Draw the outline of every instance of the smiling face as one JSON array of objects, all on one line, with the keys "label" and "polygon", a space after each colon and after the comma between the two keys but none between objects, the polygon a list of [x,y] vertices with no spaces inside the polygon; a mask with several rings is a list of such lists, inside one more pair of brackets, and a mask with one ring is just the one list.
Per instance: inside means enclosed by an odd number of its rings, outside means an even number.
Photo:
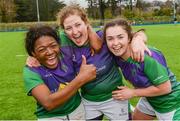
[{"label": "smiling face", "polygon": [[68,38],[72,40],[77,46],[82,46],[88,42],[88,36],[87,27],[88,27],[86,23],[81,19],[81,17],[75,14],[76,15],[70,15],[64,19],[63,25],[64,27],[65,33],[67,34]]},{"label": "smiling face", "polygon": [[59,54],[60,50],[59,49],[59,45],[56,40],[52,37],[48,36],[43,36],[39,38],[38,38],[35,43],[34,48],[34,52],[32,53],[33,55],[40,63],[48,68],[53,69],[57,67],[59,59]]},{"label": "smiling face", "polygon": [[127,59],[130,55],[130,54],[128,49],[130,40],[128,36],[128,32],[127,34],[126,30],[124,30],[122,26],[117,25],[115,26],[111,26],[106,29],[105,38],[109,49],[115,56],[119,56],[123,58],[123,59]]}]

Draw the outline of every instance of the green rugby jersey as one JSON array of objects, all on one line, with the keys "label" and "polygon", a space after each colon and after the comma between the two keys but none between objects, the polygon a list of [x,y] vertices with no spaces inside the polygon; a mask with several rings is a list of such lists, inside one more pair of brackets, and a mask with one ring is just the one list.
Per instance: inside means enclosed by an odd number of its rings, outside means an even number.
[{"label": "green rugby jersey", "polygon": [[[108,99],[112,98],[112,91],[118,88],[116,86],[123,85],[122,80],[122,76],[117,66],[114,61],[112,54],[109,51],[106,44],[104,43],[103,42],[103,46],[100,52],[95,54],[96,55],[92,56],[91,55],[90,45],[88,44],[81,47],[76,46],[73,42],[69,39],[68,38],[64,32],[62,32],[60,33],[61,43],[61,47],[64,48],[68,48],[69,50],[69,55],[71,59],[72,61],[73,59],[73,64],[76,71],[78,72],[80,68],[82,60],[82,55],[86,56],[87,64],[93,64],[96,66],[97,70],[97,74],[96,79],[84,85],[81,89],[82,96],[87,100],[96,102],[108,100]],[[102,37],[102,32],[100,31],[96,33],[101,37]]]},{"label": "green rugby jersey", "polygon": [[137,88],[144,88],[153,85],[158,85],[166,81],[170,80],[171,82],[172,92],[168,94],[160,96],[150,97],[146,97],[148,101],[155,110],[161,113],[163,113],[171,111],[179,107],[180,107],[180,82],[176,81],[176,79],[175,75],[171,72],[167,66],[166,61],[162,53],[158,50],[154,48],[150,48],[152,55],[152,57],[145,55],[145,57],[144,62],[137,62],[130,58],[126,61],[122,60],[118,57],[115,57],[116,62],[119,66],[121,69],[124,76],[126,80],[128,80]]},{"label": "green rugby jersey", "polygon": [[[24,68],[23,77],[24,75],[24,80],[26,91],[28,95],[31,95],[31,90],[37,86],[41,84],[43,84],[47,85],[47,86],[51,92],[52,93],[56,93],[54,92],[60,91],[72,80],[75,78],[76,74],[74,69],[72,65],[72,61],[62,57],[58,64],[57,68],[53,69],[49,69],[43,66],[41,66],[37,68],[32,68],[25,66]],[[35,114],[37,117],[38,118],[47,118],[61,116],[65,116],[71,113],[72,112],[79,106],[81,102],[81,98],[78,92],[73,96],[65,103],[50,111],[47,111],[41,104],[37,102],[37,108]],[[67,53],[62,48],[61,53]]]}]

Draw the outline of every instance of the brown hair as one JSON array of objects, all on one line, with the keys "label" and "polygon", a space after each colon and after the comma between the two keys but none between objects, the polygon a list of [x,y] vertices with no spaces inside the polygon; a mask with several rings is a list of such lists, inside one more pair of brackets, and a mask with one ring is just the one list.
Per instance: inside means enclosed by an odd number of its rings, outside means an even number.
[{"label": "brown hair", "polygon": [[106,39],[106,31],[109,27],[120,26],[127,32],[128,36],[128,39],[129,37],[131,41],[133,34],[132,35],[132,30],[131,26],[126,19],[121,18],[119,19],[115,19],[110,22],[106,23],[104,29],[104,37],[103,37],[105,41]]},{"label": "brown hair", "polygon": [[84,9],[77,5],[69,5],[71,6],[66,6],[59,11],[61,12],[58,12],[57,16],[58,24],[60,21],[60,25],[63,29],[64,27],[63,23],[65,19],[71,15],[76,15],[80,16],[82,20],[86,23],[89,23],[89,21],[86,13]]}]

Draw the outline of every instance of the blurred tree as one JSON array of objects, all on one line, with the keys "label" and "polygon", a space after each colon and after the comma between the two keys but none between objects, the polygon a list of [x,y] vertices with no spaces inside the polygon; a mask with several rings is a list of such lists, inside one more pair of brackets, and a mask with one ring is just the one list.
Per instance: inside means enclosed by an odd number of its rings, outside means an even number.
[{"label": "blurred tree", "polygon": [[108,0],[109,5],[107,5],[111,7],[111,12],[112,16],[115,16],[116,15],[115,12],[116,9],[114,8],[117,8],[117,4],[118,0]]},{"label": "blurred tree", "polygon": [[[33,21],[37,21],[37,15],[36,0],[15,0],[15,2],[17,6],[17,13],[16,20],[20,22],[26,22]],[[40,21],[51,21],[56,19],[56,14],[60,8],[61,8],[66,5],[61,1],[57,0],[38,0],[39,4],[40,17]]]},{"label": "blurred tree", "polygon": [[14,20],[15,15],[16,17],[16,7],[14,3],[14,0],[0,0],[0,19],[1,17],[0,21],[2,22],[6,22],[4,23],[9,22],[13,22]]},{"label": "blurred tree", "polygon": [[180,0],[176,0],[176,6],[177,14],[180,15]]},{"label": "blurred tree", "polygon": [[130,0],[130,9],[132,12],[133,7],[132,0]]},{"label": "blurred tree", "polygon": [[88,9],[87,7],[88,16],[94,19],[99,19],[99,8],[98,10],[99,5],[97,0],[85,0],[88,1]]},{"label": "blurred tree", "polygon": [[40,7],[39,6],[40,12],[40,20],[43,21],[52,21],[56,19],[56,15],[60,8],[64,7],[65,5],[62,1],[56,0],[39,0],[39,3]]},{"label": "blurred tree", "polygon": [[104,25],[104,21],[105,17],[104,19],[105,6],[105,1],[103,0],[98,0],[99,4],[99,8],[101,23],[100,21],[100,25]]},{"label": "blurred tree", "polygon": [[141,10],[143,10],[143,1],[141,0],[137,0],[136,7],[137,8]]},{"label": "blurred tree", "polygon": [[36,5],[36,1],[34,0],[15,0],[15,3],[17,7],[17,9],[16,13],[17,13],[16,17],[16,21],[21,22],[26,22],[37,21],[37,16]]}]

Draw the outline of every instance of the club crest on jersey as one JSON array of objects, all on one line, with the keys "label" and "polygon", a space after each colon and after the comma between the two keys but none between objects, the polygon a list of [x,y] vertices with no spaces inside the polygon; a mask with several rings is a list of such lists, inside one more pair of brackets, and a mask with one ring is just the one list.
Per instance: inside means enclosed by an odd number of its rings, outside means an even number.
[{"label": "club crest on jersey", "polygon": [[59,85],[59,89],[57,90],[61,90],[65,88],[65,86],[69,83],[65,82],[67,83],[60,83]]}]

